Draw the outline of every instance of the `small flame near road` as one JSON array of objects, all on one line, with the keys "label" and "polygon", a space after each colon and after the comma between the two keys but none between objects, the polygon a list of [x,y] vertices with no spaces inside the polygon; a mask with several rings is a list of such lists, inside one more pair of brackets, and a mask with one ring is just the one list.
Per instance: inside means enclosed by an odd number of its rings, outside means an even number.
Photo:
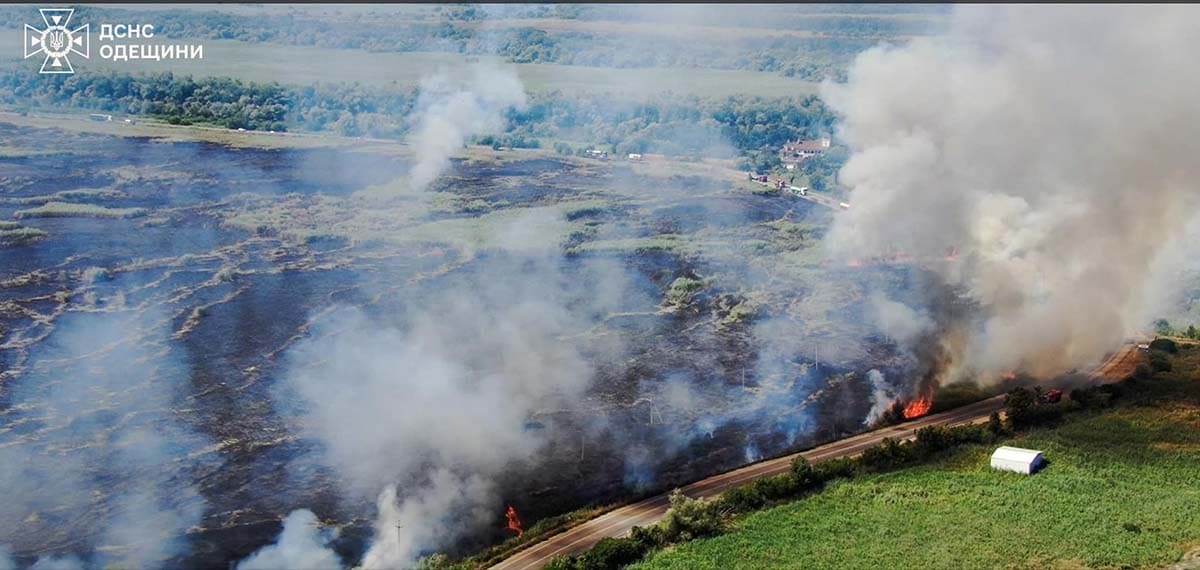
[{"label": "small flame near road", "polygon": [[512,505],[509,505],[506,513],[507,523],[506,529],[508,530],[516,532],[518,538],[522,537],[524,533],[522,523],[515,509]]},{"label": "small flame near road", "polygon": [[903,415],[906,420],[916,419],[929,413],[932,407],[932,402],[931,398],[926,397],[922,397],[907,404],[904,409]]}]

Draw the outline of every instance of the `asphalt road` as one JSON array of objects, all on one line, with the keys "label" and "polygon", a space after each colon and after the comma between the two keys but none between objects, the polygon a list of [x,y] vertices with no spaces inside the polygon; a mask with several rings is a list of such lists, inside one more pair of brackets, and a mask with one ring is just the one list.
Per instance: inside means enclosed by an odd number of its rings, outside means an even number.
[{"label": "asphalt road", "polygon": [[[788,471],[793,460],[800,455],[812,463],[859,455],[863,450],[880,443],[885,437],[897,440],[912,439],[919,428],[936,425],[953,426],[987,421],[991,413],[1002,408],[1004,399],[1001,395],[952,410],[927,416],[902,424],[859,434],[802,452],[750,465],[695,482],[682,488],[686,495],[693,498],[708,498],[763,477],[774,476]],[[665,516],[669,507],[668,496],[664,493],[614,510],[533,545],[492,566],[493,570],[539,569],[556,556],[579,553],[589,549],[603,538],[624,536],[635,526],[647,526],[658,522]],[[1140,356],[1135,344],[1129,343],[1087,373],[1109,382],[1120,380],[1128,374]]]}]

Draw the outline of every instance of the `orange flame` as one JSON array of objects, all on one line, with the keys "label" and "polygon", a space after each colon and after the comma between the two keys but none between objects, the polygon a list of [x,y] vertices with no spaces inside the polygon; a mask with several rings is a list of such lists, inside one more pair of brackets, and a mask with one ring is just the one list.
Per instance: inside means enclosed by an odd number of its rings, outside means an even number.
[{"label": "orange flame", "polygon": [[906,405],[903,412],[903,416],[907,420],[915,419],[928,414],[932,407],[932,400],[926,397],[922,397],[917,400],[911,402]]},{"label": "orange flame", "polygon": [[521,537],[524,533],[521,520],[519,518],[513,506],[509,505],[506,513],[507,523],[506,529],[517,533],[517,538]]}]

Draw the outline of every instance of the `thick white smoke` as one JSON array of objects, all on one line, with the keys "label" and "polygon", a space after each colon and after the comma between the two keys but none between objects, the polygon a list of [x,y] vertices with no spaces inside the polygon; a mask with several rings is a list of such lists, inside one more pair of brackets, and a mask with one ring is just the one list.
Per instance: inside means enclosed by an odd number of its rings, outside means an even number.
[{"label": "thick white smoke", "polygon": [[[534,212],[497,231],[495,246],[522,254],[523,268],[493,266],[484,278],[442,294],[416,311],[407,328],[383,328],[359,310],[348,308],[335,314],[292,354],[292,369],[279,402],[302,401],[301,409],[292,411],[303,434],[323,445],[323,463],[334,468],[346,482],[348,496],[378,495],[375,537],[361,564],[365,568],[409,567],[425,551],[448,543],[494,520],[500,502],[489,479],[513,461],[527,459],[543,442],[523,427],[537,407],[553,400],[568,401],[580,395],[592,373],[572,343],[560,339],[577,319],[565,309],[567,300],[562,278],[540,248],[529,246],[528,228],[563,223],[560,215],[547,221]],[[453,154],[471,137],[504,131],[506,111],[526,105],[525,91],[514,71],[479,65],[453,73],[444,71],[423,80],[409,143],[414,147],[415,163],[409,173],[409,190],[422,191],[446,169]],[[313,553],[313,564],[324,564],[326,550],[291,523],[276,543],[244,562]],[[612,280],[601,277],[595,281],[602,298],[614,303],[620,297],[602,292]],[[283,548],[284,538],[305,548]],[[579,306],[593,307],[605,301],[592,300]]]},{"label": "thick white smoke", "polygon": [[876,369],[872,369],[867,372],[867,377],[871,384],[872,388],[872,406],[867,416],[864,421],[864,425],[870,426],[876,423],[890,407],[896,399],[897,394],[894,387],[889,384],[882,373]]},{"label": "thick white smoke", "polygon": [[1019,369],[1047,376],[1094,362],[1142,324],[1151,300],[1162,298],[1155,279],[1172,272],[1155,264],[1169,242],[1180,238],[1196,211],[1200,114],[1194,95],[1200,91],[1200,74],[1191,55],[1196,37],[1200,37],[1200,10],[1193,6],[1024,6],[958,6],[947,35],[914,40],[904,47],[877,47],[861,54],[851,67],[847,84],[825,83],[822,96],[843,117],[840,134],[853,151],[840,179],[852,189],[852,208],[840,215],[828,240],[837,254],[860,257],[900,251],[925,258],[943,256],[951,246],[959,249],[961,265],[943,271],[947,279],[966,286],[986,316],[964,348],[964,362],[978,370]]},{"label": "thick white smoke", "polygon": [[[419,557],[497,522],[504,504],[494,485],[495,477],[531,458],[545,442],[543,432],[525,427],[540,410],[571,407],[589,385],[594,373],[582,354],[582,341],[595,315],[615,310],[624,294],[626,275],[616,266],[600,262],[575,266],[571,277],[562,273],[558,256],[522,255],[517,258],[478,262],[476,272],[414,305],[402,326],[391,326],[371,318],[358,308],[345,308],[325,317],[289,356],[289,370],[277,401],[297,408],[283,411],[294,419],[301,434],[321,445],[320,461],[341,476],[347,497],[377,497],[377,515],[372,542],[360,565],[366,569],[412,567]],[[324,551],[308,539],[290,541],[307,546],[294,552],[312,551],[323,561]],[[575,272],[582,276],[588,290],[577,289]],[[601,343],[587,342],[587,351],[603,350]],[[283,536],[273,550],[283,550]],[[295,535],[289,523],[283,533]]]},{"label": "thick white smoke", "polygon": [[237,565],[237,570],[275,570],[279,569],[302,570],[327,570],[341,568],[340,557],[327,545],[337,535],[321,529],[316,515],[308,510],[302,509],[291,512],[283,522],[283,530],[275,543],[261,549]]},{"label": "thick white smoke", "polygon": [[444,71],[423,80],[416,112],[416,124],[408,140],[415,152],[415,163],[409,173],[411,189],[418,191],[423,190],[441,174],[449,164],[450,158],[470,137],[502,131],[506,122],[505,113],[512,108],[523,108],[526,102],[526,94],[522,84],[514,71],[480,64],[472,67],[464,73],[453,74]]}]

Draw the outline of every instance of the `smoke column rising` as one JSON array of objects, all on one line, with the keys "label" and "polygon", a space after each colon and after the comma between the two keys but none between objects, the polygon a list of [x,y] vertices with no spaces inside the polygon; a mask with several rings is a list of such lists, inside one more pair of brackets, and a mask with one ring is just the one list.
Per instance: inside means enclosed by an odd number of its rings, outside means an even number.
[{"label": "smoke column rising", "polygon": [[504,130],[505,112],[513,108],[523,108],[526,102],[526,95],[522,84],[513,70],[477,65],[462,73],[454,74],[444,71],[422,80],[421,93],[417,106],[417,122],[408,142],[414,149],[416,161],[409,174],[411,189],[418,191],[424,190],[449,164],[450,156],[461,148],[470,137]]},{"label": "smoke column rising", "polygon": [[1171,241],[1180,238],[1195,212],[1200,148],[1200,107],[1195,104],[1200,74],[1190,55],[1200,31],[1200,9],[1191,6],[957,6],[949,31],[944,36],[917,39],[903,47],[877,47],[860,54],[850,69],[847,84],[824,83],[821,95],[842,117],[840,133],[853,152],[840,177],[852,190],[852,208],[839,217],[828,239],[834,254],[857,257],[885,254],[896,248],[915,256],[942,256],[952,245],[961,251],[962,265],[942,271],[947,281],[963,286],[985,315],[958,356],[973,370],[1022,370],[1039,375],[1054,374],[1095,362],[1143,323],[1150,301],[1161,297],[1156,280],[1173,273],[1155,262]]}]

